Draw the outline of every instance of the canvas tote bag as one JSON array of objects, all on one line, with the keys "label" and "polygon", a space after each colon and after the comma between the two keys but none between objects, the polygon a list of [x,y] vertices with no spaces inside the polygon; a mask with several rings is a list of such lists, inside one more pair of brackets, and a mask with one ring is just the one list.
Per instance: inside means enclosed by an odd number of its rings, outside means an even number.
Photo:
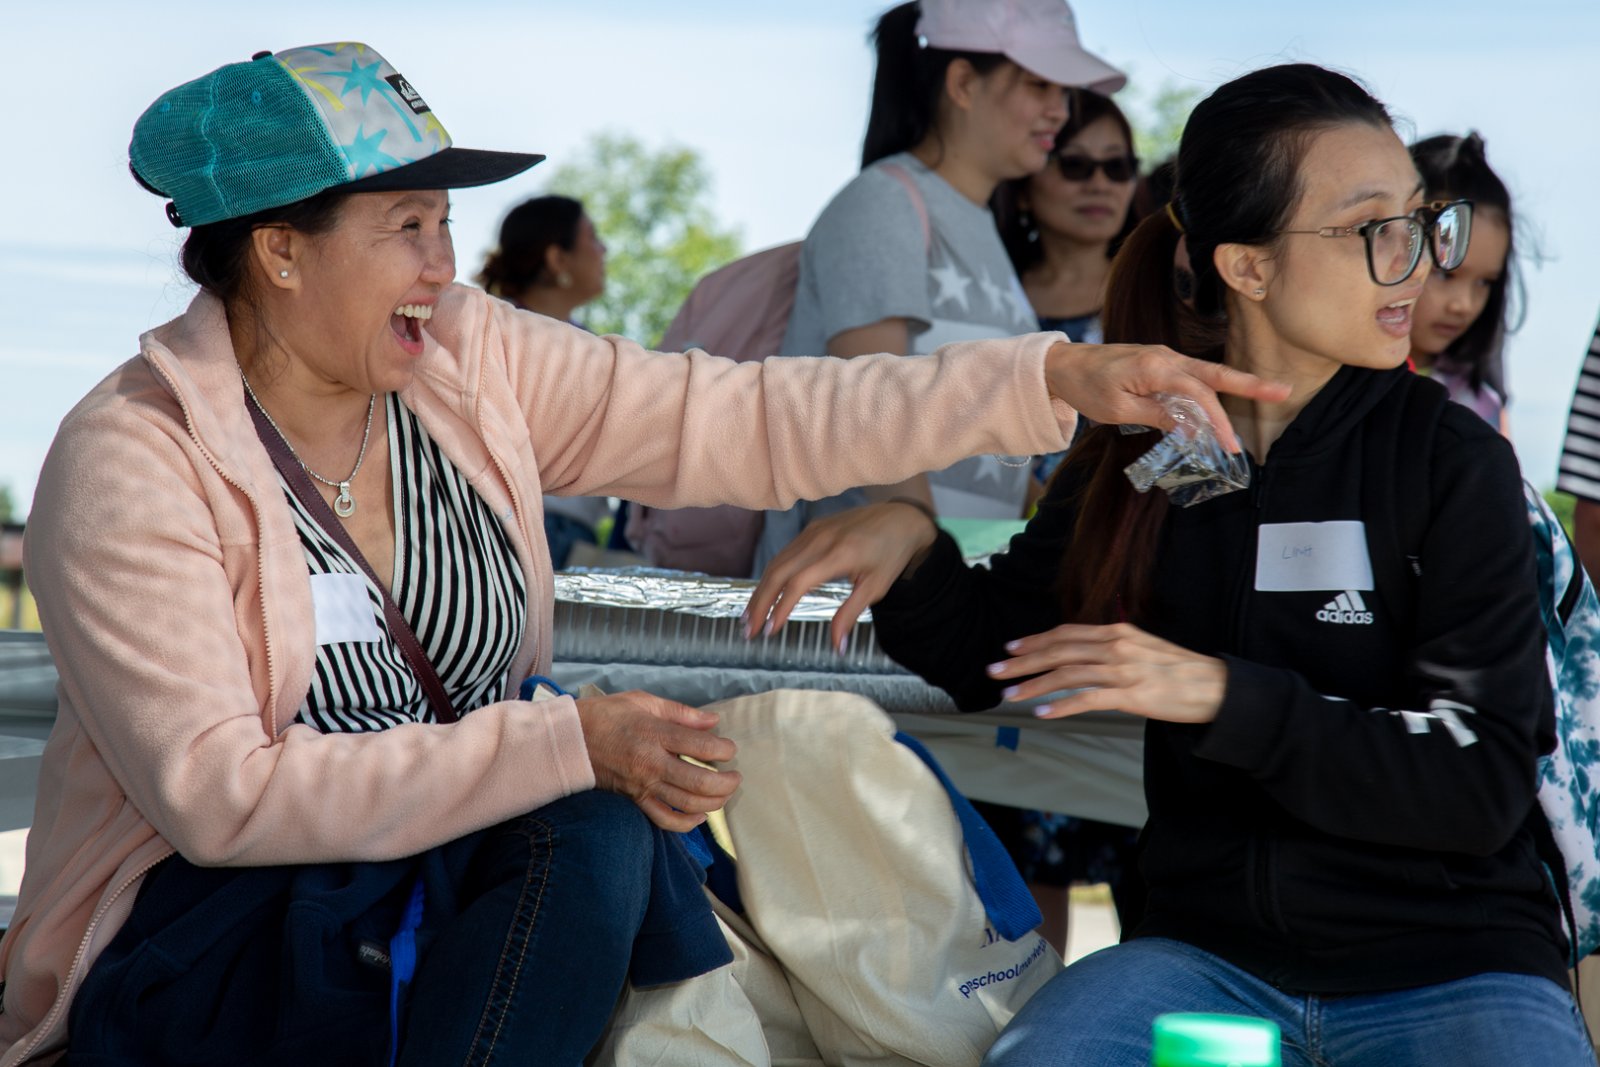
[{"label": "canvas tote bag", "polygon": [[648,989],[625,988],[603,1040],[586,1062],[592,1067],[821,1067],[825,1064],[807,1030],[785,973],[745,920],[707,892],[734,956],[732,964],[691,980]]},{"label": "canvas tote bag", "polygon": [[[658,1044],[638,1043],[603,1063],[627,1066],[674,1063],[703,1067],[760,1067],[822,1063],[844,1067],[974,1067],[1022,1004],[1063,967],[1057,953],[1035,932],[1039,914],[1002,848],[980,821],[964,827],[946,783],[873,703],[852,694],[784,690],[712,704],[721,719],[718,731],[738,743],[738,755],[728,766],[745,777],[725,812],[747,933],[733,942],[736,964],[672,988],[628,991],[617,1017],[635,1039],[660,1020]],[[741,992],[765,1032],[767,1059],[751,1039],[724,1058],[695,1058],[687,1041],[668,1043],[690,1031],[698,1044],[706,1026],[736,1031]],[[815,1049],[815,1060],[792,1032],[795,1011]],[[776,972],[784,978],[794,1007],[772,980]],[[742,918],[722,908],[728,929]],[[739,993],[716,986],[732,982]]]}]

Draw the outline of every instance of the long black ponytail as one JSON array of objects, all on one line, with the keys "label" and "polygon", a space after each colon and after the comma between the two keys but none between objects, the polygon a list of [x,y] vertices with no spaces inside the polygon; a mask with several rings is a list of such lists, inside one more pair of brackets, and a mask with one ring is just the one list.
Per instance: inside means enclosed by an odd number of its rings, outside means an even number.
[{"label": "long black ponytail", "polygon": [[915,30],[921,13],[918,0],[910,0],[886,11],[878,21],[871,36],[876,50],[876,66],[870,114],[862,152],[862,170],[886,157],[914,148],[936,131],[946,72],[951,62],[965,59],[982,76],[1008,61],[999,53],[978,53],[922,47]]}]

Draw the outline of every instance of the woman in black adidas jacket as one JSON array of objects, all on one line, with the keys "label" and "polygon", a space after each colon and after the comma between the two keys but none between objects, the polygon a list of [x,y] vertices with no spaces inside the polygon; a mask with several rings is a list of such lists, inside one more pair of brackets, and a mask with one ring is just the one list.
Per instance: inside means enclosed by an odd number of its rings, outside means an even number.
[{"label": "woman in black adidas jacket", "polygon": [[[1284,1063],[1339,1067],[1593,1065],[1593,1052],[1566,986],[1567,949],[1556,895],[1536,848],[1535,761],[1555,740],[1533,559],[1516,460],[1507,443],[1465,409],[1440,403],[1436,385],[1404,370],[1413,307],[1428,271],[1461,255],[1465,209],[1423,204],[1421,182],[1382,105],[1349,78],[1310,65],[1258,70],[1224,86],[1196,108],[1182,139],[1174,203],[1142,224],[1116,260],[1106,314],[1107,340],[1168,343],[1294,386],[1288,402],[1227,404],[1251,462],[1252,486],[1183,510],[1133,492],[1121,470],[1155,441],[1108,427],[1087,434],[1026,529],[988,569],[965,567],[952,539],[905,503],[877,504],[814,526],[771,566],[751,602],[751,617],[782,623],[795,593],[845,574],[857,587],[834,637],[871,601],[882,646],[971,710],[1079,690],[1038,707],[1045,718],[1109,708],[1146,717],[1147,825],[1141,843],[1149,911],[1123,943],[1071,965],[1014,1020],[988,1057],[992,1065],[1147,1065],[1153,1016],[1165,1011],[1225,1012],[1274,1018],[1284,1033]],[[1171,263],[1181,236],[1196,270],[1192,308],[1174,295]]]}]

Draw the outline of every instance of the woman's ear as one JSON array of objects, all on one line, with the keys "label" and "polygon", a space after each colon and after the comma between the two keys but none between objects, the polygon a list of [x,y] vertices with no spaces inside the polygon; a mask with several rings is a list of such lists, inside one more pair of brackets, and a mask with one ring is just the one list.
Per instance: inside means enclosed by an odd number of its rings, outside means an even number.
[{"label": "woman's ear", "polygon": [[286,225],[259,226],[250,233],[250,258],[260,270],[268,285],[279,289],[290,290],[299,288],[302,279],[298,268],[305,252],[305,243],[293,229]]},{"label": "woman's ear", "polygon": [[568,265],[568,253],[557,244],[552,243],[545,248],[545,271],[536,284],[553,285],[560,288],[568,288],[571,284],[571,275]]},{"label": "woman's ear", "polygon": [[945,93],[952,105],[961,110],[970,110],[977,85],[981,77],[969,60],[958,58],[951,61],[946,67],[944,81]]},{"label": "woman's ear", "polygon": [[1214,266],[1224,285],[1244,299],[1256,302],[1266,299],[1276,272],[1270,249],[1264,246],[1235,243],[1226,243],[1218,246],[1213,253]]}]

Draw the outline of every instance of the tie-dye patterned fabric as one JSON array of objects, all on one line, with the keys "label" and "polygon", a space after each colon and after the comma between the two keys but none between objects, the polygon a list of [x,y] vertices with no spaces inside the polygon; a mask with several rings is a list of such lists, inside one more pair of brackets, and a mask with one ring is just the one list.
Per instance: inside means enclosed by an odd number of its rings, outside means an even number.
[{"label": "tie-dye patterned fabric", "polygon": [[344,156],[351,181],[429,157],[451,145],[451,138],[418,93],[380,54],[360,42],[305,46],[278,53],[272,58],[302,87],[322,119],[334,143]]},{"label": "tie-dye patterned fabric", "polygon": [[1579,959],[1600,948],[1600,796],[1595,779],[1600,773],[1600,601],[1578,562],[1562,526],[1537,490],[1525,483],[1525,496],[1536,547],[1541,610],[1547,627],[1548,657],[1555,696],[1558,742],[1555,750],[1539,762],[1539,798],[1566,864],[1575,924],[1574,948]]}]

